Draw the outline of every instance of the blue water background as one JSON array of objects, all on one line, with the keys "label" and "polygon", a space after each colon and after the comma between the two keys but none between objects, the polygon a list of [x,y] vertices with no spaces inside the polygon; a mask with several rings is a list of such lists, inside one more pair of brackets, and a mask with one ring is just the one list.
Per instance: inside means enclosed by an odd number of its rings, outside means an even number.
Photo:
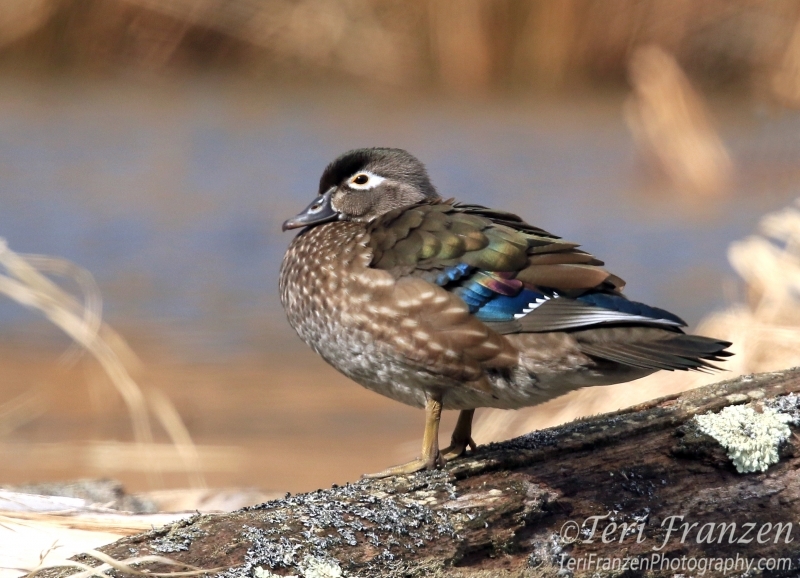
[{"label": "blue water background", "polygon": [[[355,146],[403,146],[424,161],[441,195],[515,211],[536,225],[576,242],[605,261],[609,269],[628,281],[628,296],[675,312],[694,325],[703,315],[727,305],[724,287],[736,278],[725,258],[728,244],[753,232],[761,215],[800,197],[800,114],[740,102],[710,103],[737,168],[731,193],[706,204],[687,199],[647,170],[621,117],[624,94],[556,100],[494,99],[467,102],[415,97],[312,93],[273,93],[264,87],[226,87],[210,81],[174,86],[7,84],[0,86],[0,234],[14,251],[58,256],[74,261],[94,274],[103,294],[106,320],[121,330],[162,343],[166,349],[185,356],[218,357],[293,347],[298,343],[284,321],[276,291],[279,262],[292,234],[280,232],[280,223],[303,208],[315,194],[321,169],[336,155]],[[59,333],[16,304],[0,298],[0,338],[17,340],[55,338]]]}]

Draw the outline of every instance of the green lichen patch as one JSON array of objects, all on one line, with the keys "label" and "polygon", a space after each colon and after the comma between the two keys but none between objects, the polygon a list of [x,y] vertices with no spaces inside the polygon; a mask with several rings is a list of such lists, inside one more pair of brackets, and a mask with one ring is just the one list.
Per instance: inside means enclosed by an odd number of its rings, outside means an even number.
[{"label": "green lichen patch", "polygon": [[304,578],[342,578],[342,569],[336,561],[329,560],[318,558],[311,556],[307,556],[300,566],[300,570]]},{"label": "green lichen patch", "polygon": [[765,407],[762,413],[756,412],[751,406],[735,405],[723,408],[719,413],[700,415],[693,417],[701,432],[713,438],[728,451],[728,455],[739,473],[762,472],[779,461],[779,449],[781,444],[789,438],[791,431],[787,424],[793,421],[792,415],[779,412],[769,407]]}]

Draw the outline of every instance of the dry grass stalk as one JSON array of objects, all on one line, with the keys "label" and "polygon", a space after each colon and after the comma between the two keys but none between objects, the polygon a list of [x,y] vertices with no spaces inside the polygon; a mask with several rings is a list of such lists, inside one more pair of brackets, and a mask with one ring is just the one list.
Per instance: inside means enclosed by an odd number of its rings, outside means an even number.
[{"label": "dry grass stalk", "polygon": [[[178,453],[179,461],[182,465],[182,469],[189,474],[190,486],[198,488],[206,488],[204,477],[200,474],[202,461],[198,448],[193,442],[186,426],[174,405],[164,393],[157,389],[151,388],[149,392],[149,400],[150,406],[160,423],[169,436],[173,443],[172,447]],[[226,455],[231,458],[235,465],[231,468],[234,472],[243,461],[238,459],[240,452],[227,450]],[[204,452],[208,452],[208,448],[203,447]]]},{"label": "dry grass stalk", "polygon": [[[14,501],[18,504],[17,510],[0,514],[0,578],[16,578],[25,573],[37,572],[47,567],[72,566],[66,559],[120,539],[193,516],[199,509],[205,513],[216,511],[229,511],[280,497],[283,493],[265,494],[255,490],[183,490],[148,492],[147,499],[153,498],[165,507],[159,509],[176,513],[141,514],[131,515],[95,505],[84,499],[34,495],[1,491],[3,502]],[[123,564],[147,563],[148,559],[124,560]],[[34,570],[12,570],[12,568],[34,568]],[[146,571],[140,567],[136,570]]]},{"label": "dry grass stalk", "polygon": [[758,371],[772,371],[800,364],[800,262],[800,199],[794,205],[761,218],[759,232],[733,244],[728,249],[728,260],[747,286],[748,303],[738,305],[704,320],[701,328],[705,331],[716,331],[735,343],[736,356],[732,359],[731,370],[740,374]]},{"label": "dry grass stalk", "polygon": [[40,529],[47,528],[57,530],[66,529],[113,534],[120,537],[138,534],[159,526],[185,518],[190,514],[175,514],[125,515],[121,514],[113,515],[68,515],[53,513],[22,512],[0,514],[0,523],[8,527],[13,524],[26,524],[30,527]]},{"label": "dry grass stalk", "polygon": [[[728,254],[730,263],[745,283],[749,297],[748,302],[734,304],[725,311],[709,315],[700,323],[695,333],[732,341],[735,355],[723,364],[726,378],[758,372],[772,371],[800,365],[800,198],[793,206],[764,216],[759,224],[758,233],[731,245]],[[667,372],[663,371],[630,383],[583,389],[536,407],[518,411],[487,410],[480,414],[475,426],[474,437],[478,443],[508,439],[531,431],[564,423],[583,416],[612,411],[651,399],[712,383],[720,379],[719,375],[703,373]]]},{"label": "dry grass stalk", "polygon": [[[0,291],[20,304],[39,311],[52,322],[97,359],[125,401],[131,418],[135,441],[145,444],[152,443],[153,439],[144,396],[115,352],[99,334],[100,325],[95,321],[100,315],[89,307],[82,306],[21,256],[11,251],[4,240],[0,240],[0,264],[6,269],[6,275],[0,275]],[[41,264],[45,258],[37,255],[37,259]],[[87,302],[97,302],[87,298]]]},{"label": "dry grass stalk", "polygon": [[674,57],[658,47],[652,45],[636,50],[630,64],[630,75],[635,94],[626,102],[624,110],[627,123],[641,149],[664,173],[679,191],[685,194],[716,195],[724,192],[731,179],[732,163],[729,155],[711,122],[702,97],[695,91]]},{"label": "dry grass stalk", "polygon": [[117,540],[129,534],[115,532],[113,528],[101,529],[75,529],[55,525],[48,521],[33,519],[22,519],[3,515],[0,519],[0,529],[3,533],[2,542],[2,560],[0,560],[0,578],[17,578],[29,573],[31,569],[40,567],[47,563],[68,558],[88,549],[96,548]]},{"label": "dry grass stalk", "polygon": [[[155,447],[146,398],[127,368],[137,364],[135,357],[119,335],[101,321],[102,300],[91,274],[71,263],[60,259],[41,256],[22,257],[9,249],[5,241],[0,238],[0,266],[5,270],[5,274],[0,273],[0,292],[26,307],[37,310],[69,336],[84,350],[90,353],[99,363],[125,402],[132,423],[134,438],[139,449],[137,458],[153,473],[158,472],[152,453]],[[191,482],[196,485],[203,485],[197,451],[189,436],[188,432],[174,407],[165,396],[158,394],[150,400],[156,414],[175,444],[185,471],[191,472]],[[44,275],[45,271],[69,277],[78,285],[84,296],[82,304]]]},{"label": "dry grass stalk", "polygon": [[[91,549],[82,553],[103,563],[98,566],[94,567],[79,562],[68,560],[50,563],[43,563],[28,572],[26,578],[31,578],[43,570],[49,568],[76,568],[83,571],[70,575],[75,578],[88,578],[94,576],[101,578],[107,578],[106,572],[113,569],[126,574],[161,577],[195,576],[208,573],[217,572],[225,568],[199,569],[193,566],[181,563],[166,557],[153,555],[133,557],[122,560],[117,560],[99,551]],[[148,569],[143,569],[136,567],[145,564],[158,564],[170,566],[177,566],[191,569],[186,571],[164,572],[153,572]]]},{"label": "dry grass stalk", "polygon": [[[3,562],[6,566],[0,568],[0,577],[6,578],[35,575],[48,568],[76,568],[81,571],[71,575],[84,577],[95,576],[107,578],[107,571],[114,569],[126,574],[160,576],[192,576],[208,572],[217,572],[220,568],[204,570],[160,556],[139,556],[119,561],[93,548],[113,542],[123,537],[149,530],[154,526],[172,522],[190,515],[149,515],[127,516],[121,515],[93,516],[61,516],[49,514],[17,512],[13,514],[0,516],[0,525],[5,532],[3,539]],[[143,565],[155,564],[187,568],[173,572],[153,572]],[[66,559],[79,554],[93,558],[102,563],[96,566]],[[59,559],[49,560],[56,552]]]}]

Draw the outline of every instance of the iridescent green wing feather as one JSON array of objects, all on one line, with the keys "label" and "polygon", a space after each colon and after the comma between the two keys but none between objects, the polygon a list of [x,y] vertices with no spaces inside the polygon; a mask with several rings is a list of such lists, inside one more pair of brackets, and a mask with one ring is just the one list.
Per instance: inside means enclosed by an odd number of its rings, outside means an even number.
[{"label": "iridescent green wing feather", "polygon": [[372,267],[389,271],[398,278],[407,276],[420,277],[458,295],[476,317],[500,333],[560,331],[612,324],[653,325],[675,330],[684,324],[681,319],[666,311],[627,300],[620,292],[625,282],[603,268],[601,261],[570,243],[524,221],[516,215],[476,205],[463,205],[447,201],[420,204],[389,212],[371,225],[370,245],[373,251]]}]

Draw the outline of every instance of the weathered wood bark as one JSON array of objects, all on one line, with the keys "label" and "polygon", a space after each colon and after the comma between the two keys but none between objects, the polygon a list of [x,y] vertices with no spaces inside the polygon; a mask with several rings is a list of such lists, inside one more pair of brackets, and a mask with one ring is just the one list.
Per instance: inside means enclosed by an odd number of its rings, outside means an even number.
[{"label": "weathered wood bark", "polygon": [[[583,420],[478,449],[472,456],[453,462],[443,471],[353,484],[295,496],[224,515],[200,515],[188,521],[116,542],[103,550],[118,559],[158,553],[203,568],[225,567],[221,574],[229,578],[254,576],[258,567],[280,575],[329,576],[313,564],[322,560],[341,568],[345,576],[554,576],[645,576],[706,575],[791,576],[800,574],[800,444],[794,435],[781,449],[781,460],[764,473],[738,474],[721,445],[695,428],[691,417],[735,404],[751,404],[757,411],[778,401],[797,418],[799,397],[786,395],[800,390],[800,368],[776,373],[748,376],[649,402],[626,410]],[[782,569],[757,569],[757,564],[784,564]]]}]

